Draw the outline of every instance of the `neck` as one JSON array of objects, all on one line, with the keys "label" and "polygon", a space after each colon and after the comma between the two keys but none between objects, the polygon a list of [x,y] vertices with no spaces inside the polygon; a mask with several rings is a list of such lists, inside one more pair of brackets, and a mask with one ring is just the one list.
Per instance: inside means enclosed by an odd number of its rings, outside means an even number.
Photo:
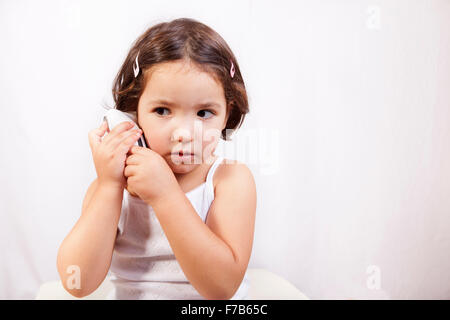
[{"label": "neck", "polygon": [[213,155],[211,155],[208,159],[208,160],[203,159],[203,162],[199,164],[192,170],[188,172],[184,173],[175,173],[174,171],[174,175],[178,182],[179,183],[191,178],[194,179],[198,176],[203,176],[208,169],[217,158],[219,156]]}]

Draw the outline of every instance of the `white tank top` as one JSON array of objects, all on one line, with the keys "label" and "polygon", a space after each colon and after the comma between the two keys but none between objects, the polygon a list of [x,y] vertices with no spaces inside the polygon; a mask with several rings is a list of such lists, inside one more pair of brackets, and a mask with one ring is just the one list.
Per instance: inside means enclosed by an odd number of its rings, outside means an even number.
[{"label": "white tank top", "polygon": [[[139,198],[132,195],[124,188],[122,207],[110,269],[111,281],[115,286],[106,299],[141,299],[190,300],[205,300],[190,283],[184,274],[172,250],[152,207]],[[206,181],[189,192],[185,193],[198,214],[205,223],[207,214],[214,197],[213,176],[216,169],[224,157],[218,156],[209,169]],[[246,271],[243,281],[231,300],[247,299],[250,282]]]}]

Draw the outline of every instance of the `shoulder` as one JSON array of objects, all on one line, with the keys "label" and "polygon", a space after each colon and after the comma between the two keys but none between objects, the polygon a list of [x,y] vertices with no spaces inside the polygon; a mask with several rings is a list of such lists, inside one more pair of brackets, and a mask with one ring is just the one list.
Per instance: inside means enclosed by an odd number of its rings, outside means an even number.
[{"label": "shoulder", "polygon": [[229,159],[224,158],[217,168],[214,174],[213,179],[214,190],[216,191],[222,188],[227,187],[235,187],[239,184],[239,188],[243,188],[249,190],[256,190],[256,185],[254,177],[251,171],[246,164],[241,162],[237,160]]}]

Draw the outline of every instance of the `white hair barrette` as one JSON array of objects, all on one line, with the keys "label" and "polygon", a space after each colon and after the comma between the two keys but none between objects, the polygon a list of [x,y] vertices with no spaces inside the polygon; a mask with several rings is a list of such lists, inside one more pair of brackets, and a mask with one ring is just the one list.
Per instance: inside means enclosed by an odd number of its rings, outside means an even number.
[{"label": "white hair barrette", "polygon": [[140,71],[139,66],[138,60],[139,52],[138,53],[135,60],[136,68],[134,64],[133,65],[134,77],[136,78],[138,75]]},{"label": "white hair barrette", "polygon": [[234,78],[235,70],[234,64],[230,58],[231,65],[230,72],[231,79],[232,78]]}]

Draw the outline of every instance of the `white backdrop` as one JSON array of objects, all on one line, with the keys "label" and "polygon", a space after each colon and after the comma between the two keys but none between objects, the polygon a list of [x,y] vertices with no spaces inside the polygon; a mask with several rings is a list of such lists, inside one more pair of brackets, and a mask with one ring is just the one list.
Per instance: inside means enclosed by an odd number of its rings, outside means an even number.
[{"label": "white backdrop", "polygon": [[100,124],[103,110],[100,103],[112,101],[110,91],[113,79],[131,44],[144,30],[155,23],[181,17],[195,18],[211,26],[223,36],[237,56],[248,90],[251,111],[233,143],[222,143],[218,153],[245,161],[254,173],[258,192],[258,204],[254,246],[249,267],[266,269],[281,275],[313,299],[389,299],[450,298],[450,0],[425,1],[359,0],[349,1],[73,1],[4,1],[0,2],[0,32],[1,182],[0,299],[33,298],[42,282],[58,280],[56,265],[57,249],[80,215],[83,197],[95,174],[87,137],[88,131]]}]

